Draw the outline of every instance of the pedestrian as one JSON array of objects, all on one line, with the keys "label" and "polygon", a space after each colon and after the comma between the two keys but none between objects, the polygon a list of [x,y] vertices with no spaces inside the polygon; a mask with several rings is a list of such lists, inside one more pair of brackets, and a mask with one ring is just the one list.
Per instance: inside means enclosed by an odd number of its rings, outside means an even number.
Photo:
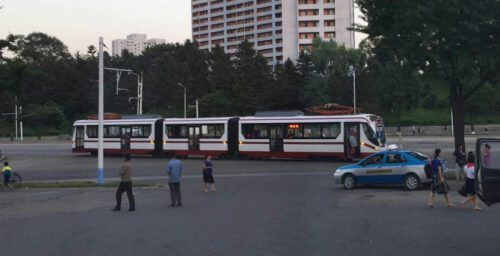
[{"label": "pedestrian", "polygon": [[433,198],[435,193],[444,194],[446,200],[449,207],[454,206],[450,200],[448,194],[447,195],[448,190],[445,182],[442,163],[440,158],[441,150],[440,148],[435,149],[435,153],[431,163],[433,171],[431,187],[431,191],[429,195],[428,203],[428,207],[434,208],[433,203]]},{"label": "pedestrian", "polygon": [[208,193],[207,184],[211,184],[211,188],[212,192],[215,192],[216,191],[214,181],[213,173],[213,169],[212,160],[211,161],[212,156],[210,154],[206,154],[208,155],[205,155],[205,159],[203,163],[203,172],[202,170],[203,176],[204,187],[203,191]]},{"label": "pedestrian", "polygon": [[415,136],[416,130],[416,128],[413,124],[412,129],[412,135]]},{"label": "pedestrian", "polygon": [[464,191],[467,196],[460,204],[461,209],[462,208],[466,205],[465,204],[471,201],[472,201],[474,210],[480,210],[482,209],[478,207],[476,198],[477,198],[476,194],[474,176],[474,162],[475,158],[473,152],[468,152],[467,164],[464,169],[465,169],[465,173],[466,179],[464,189]]},{"label": "pedestrian", "polygon": [[176,158],[176,153],[172,151],[170,161],[168,162],[167,171],[169,178],[169,182],[168,180],[169,185],[171,200],[170,208],[171,207],[178,207],[182,206],[181,194],[180,189],[180,184],[181,172],[183,168],[183,165],[181,161]]},{"label": "pedestrian", "polygon": [[419,125],[418,130],[418,135],[421,135],[421,127]]},{"label": "pedestrian", "polygon": [[4,167],[3,165],[2,171],[4,178],[4,188],[10,189],[14,189],[13,188],[11,184],[9,184],[10,178],[12,174],[12,168],[10,167],[8,162],[4,162]]},{"label": "pedestrian", "polygon": [[488,124],[485,124],[484,130],[486,131],[484,132],[488,132]]},{"label": "pedestrian", "polygon": [[130,155],[126,154],[119,173],[120,175],[120,183],[116,192],[116,206],[111,210],[116,211],[121,211],[121,206],[122,194],[126,191],[129,203],[129,211],[135,211],[135,201],[134,196],[132,190],[132,182],[131,177],[132,175],[131,170],[130,159]]},{"label": "pedestrian", "polygon": [[483,166],[487,167],[490,166],[491,162],[491,151],[490,153],[491,146],[489,144],[485,144],[483,150],[483,155],[482,162]]},{"label": "pedestrian", "polygon": [[355,130],[353,130],[349,138],[350,150],[350,155],[354,157],[355,156],[357,155],[357,149],[358,145],[357,138],[357,134]]},{"label": "pedestrian", "polygon": [[463,148],[462,144],[457,144],[456,146],[456,150],[454,151],[453,156],[455,160],[456,164],[456,179],[457,181],[461,181],[464,180],[464,166],[466,165],[465,152],[463,152]]}]

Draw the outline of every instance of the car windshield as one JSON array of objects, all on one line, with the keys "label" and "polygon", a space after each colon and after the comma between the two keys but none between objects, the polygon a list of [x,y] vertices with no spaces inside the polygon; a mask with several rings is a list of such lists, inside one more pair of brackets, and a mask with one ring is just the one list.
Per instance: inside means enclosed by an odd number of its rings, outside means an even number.
[{"label": "car windshield", "polygon": [[407,153],[414,157],[420,160],[426,160],[428,159],[428,155],[427,157],[426,155],[416,151],[412,151]]}]

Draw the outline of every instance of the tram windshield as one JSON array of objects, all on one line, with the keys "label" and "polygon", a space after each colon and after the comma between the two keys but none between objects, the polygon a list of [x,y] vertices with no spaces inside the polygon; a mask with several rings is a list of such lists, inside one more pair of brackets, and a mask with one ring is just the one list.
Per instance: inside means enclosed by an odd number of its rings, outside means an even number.
[{"label": "tram windshield", "polygon": [[365,134],[370,141],[381,147],[385,147],[386,145],[386,137],[384,124],[382,118],[374,115],[370,116],[370,121],[371,121],[373,125],[367,125],[363,126]]}]

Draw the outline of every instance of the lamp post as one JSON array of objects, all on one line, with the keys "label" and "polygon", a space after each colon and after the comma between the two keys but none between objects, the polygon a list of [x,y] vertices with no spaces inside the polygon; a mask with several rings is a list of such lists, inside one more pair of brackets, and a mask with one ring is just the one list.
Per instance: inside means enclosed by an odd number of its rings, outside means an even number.
[{"label": "lamp post", "polygon": [[356,105],[356,74],[355,67],[352,65],[350,65],[349,68],[349,70],[353,77],[353,96],[354,114],[358,113],[357,112]]},{"label": "lamp post", "polygon": [[103,113],[104,104],[103,87],[104,71],[103,48],[104,44],[103,41],[103,37],[99,37],[99,86],[98,95],[99,93],[98,100],[98,137],[98,166],[97,179],[97,183],[102,184],[103,182],[104,171],[103,136]]},{"label": "lamp post", "polygon": [[178,83],[178,85],[182,87],[184,90],[184,118],[188,117],[186,115],[187,111],[186,98],[186,88],[182,83]]}]

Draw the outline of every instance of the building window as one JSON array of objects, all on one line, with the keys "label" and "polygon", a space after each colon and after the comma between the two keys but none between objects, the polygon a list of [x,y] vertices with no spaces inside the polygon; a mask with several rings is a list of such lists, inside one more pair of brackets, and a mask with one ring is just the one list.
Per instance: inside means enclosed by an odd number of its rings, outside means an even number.
[{"label": "building window", "polygon": [[324,26],[327,27],[334,27],[335,25],[335,20],[325,20],[324,22]]},{"label": "building window", "polygon": [[333,8],[329,9],[324,9],[324,15],[335,15],[335,9]]},{"label": "building window", "polygon": [[336,38],[336,36],[335,32],[325,32],[324,34],[324,38],[332,38],[330,39]]}]

